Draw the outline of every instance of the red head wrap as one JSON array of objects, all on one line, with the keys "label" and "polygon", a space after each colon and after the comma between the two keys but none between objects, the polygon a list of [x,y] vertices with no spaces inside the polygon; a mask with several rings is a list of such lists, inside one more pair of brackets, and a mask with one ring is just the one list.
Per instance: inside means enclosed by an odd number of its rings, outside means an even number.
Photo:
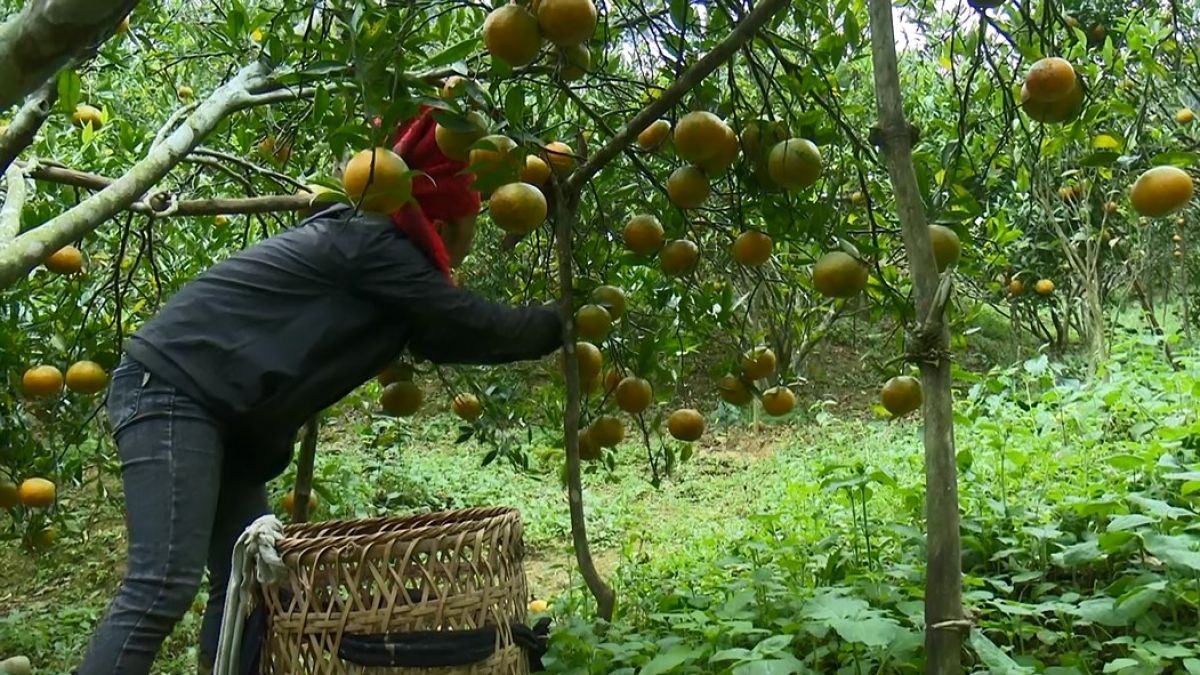
[{"label": "red head wrap", "polygon": [[403,158],[410,169],[422,171],[425,175],[413,176],[412,193],[416,204],[410,203],[390,215],[393,223],[418,246],[445,275],[450,278],[449,258],[442,241],[433,227],[432,220],[446,221],[479,213],[481,202],[479,193],[470,187],[473,176],[462,172],[466,166],[465,162],[448,158],[437,145],[435,139],[436,121],[431,117],[431,107],[421,106],[417,116],[402,123],[395,132],[393,151]]}]

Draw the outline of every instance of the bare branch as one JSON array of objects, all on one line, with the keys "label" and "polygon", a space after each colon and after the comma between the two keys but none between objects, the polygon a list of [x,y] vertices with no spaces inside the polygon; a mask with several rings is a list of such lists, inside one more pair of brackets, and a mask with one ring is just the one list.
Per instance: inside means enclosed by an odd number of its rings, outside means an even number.
[{"label": "bare branch", "polygon": [[33,143],[38,131],[50,115],[57,98],[57,88],[55,82],[51,81],[45,84],[29,97],[13,118],[4,133],[0,137],[0,170],[6,170],[11,163],[23,150]]},{"label": "bare branch", "polygon": [[303,183],[292,177],[259,165],[239,157],[227,153],[205,148],[197,148],[192,154],[199,156],[205,156],[228,163],[234,164],[252,172],[260,174],[278,182],[290,184],[298,188],[303,187]]},{"label": "bare branch", "polygon": [[[240,198],[216,198],[176,201],[170,213],[157,211],[143,199],[132,202],[127,209],[140,214],[152,214],[157,218],[172,216],[196,216],[286,212],[304,210],[313,205],[316,194],[295,194]],[[112,185],[115,181],[107,177],[58,166],[37,166],[29,169],[29,175],[37,180],[92,190],[102,190]],[[19,163],[13,166],[24,166]]]},{"label": "bare branch", "polygon": [[25,183],[25,175],[22,167],[11,163],[4,171],[7,192],[4,204],[0,211],[0,244],[5,244],[15,238],[20,233],[22,211],[27,198],[27,187]]},{"label": "bare branch", "polygon": [[86,55],[114,33],[118,24],[137,4],[136,0],[42,0],[25,3],[20,12],[9,17],[0,27],[0,110],[6,110],[54,78],[55,74],[74,59]]},{"label": "bare branch", "polygon": [[110,185],[73,208],[38,227],[17,237],[0,251],[0,288],[8,287],[20,279],[52,252],[94,230],[101,223],[126,208],[164,177],[225,118],[232,113],[254,104],[246,91],[246,83],[269,74],[268,66],[262,62],[255,62],[245,67],[231,80],[217,89],[189,118],[126,173]]},{"label": "bare branch", "polygon": [[616,135],[570,175],[564,187],[564,193],[572,194],[609,162],[642,131],[663,115],[706,77],[731,58],[740,47],[751,40],[756,32],[774,15],[792,4],[787,0],[762,0],[731,32],[725,39],[686,70],[653,102],[644,108],[624,125]]}]

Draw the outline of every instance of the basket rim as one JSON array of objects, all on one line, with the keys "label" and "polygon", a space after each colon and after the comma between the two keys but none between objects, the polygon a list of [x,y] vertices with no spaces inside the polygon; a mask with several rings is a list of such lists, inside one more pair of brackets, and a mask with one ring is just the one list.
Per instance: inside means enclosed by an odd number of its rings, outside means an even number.
[{"label": "basket rim", "polygon": [[[474,532],[486,532],[508,524],[521,524],[519,509],[507,506],[454,509],[425,513],[288,524],[284,528],[283,536],[276,545],[280,553],[293,552],[318,545],[322,547],[376,540],[405,541]],[[347,530],[361,530],[365,531],[347,532]]]}]

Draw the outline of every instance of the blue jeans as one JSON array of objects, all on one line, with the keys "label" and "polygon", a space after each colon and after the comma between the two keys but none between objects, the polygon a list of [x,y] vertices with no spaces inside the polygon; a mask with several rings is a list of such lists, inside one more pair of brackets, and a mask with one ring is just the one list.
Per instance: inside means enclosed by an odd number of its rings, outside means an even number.
[{"label": "blue jeans", "polygon": [[163,642],[192,605],[207,565],[210,593],[201,628],[201,662],[211,664],[216,654],[233,546],[249,523],[268,512],[265,484],[238,481],[223,470],[223,426],[197,402],[126,356],[112,373],[107,402],[108,415],[121,461],[128,530],[128,571],[103,620],[94,633],[77,675],[147,675]]}]

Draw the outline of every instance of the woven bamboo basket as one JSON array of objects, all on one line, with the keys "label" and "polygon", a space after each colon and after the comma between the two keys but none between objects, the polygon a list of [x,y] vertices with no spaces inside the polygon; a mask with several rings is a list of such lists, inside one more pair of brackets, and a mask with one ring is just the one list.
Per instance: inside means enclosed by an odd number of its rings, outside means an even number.
[{"label": "woven bamboo basket", "polygon": [[[290,573],[288,583],[262,589],[267,624],[260,665],[260,675],[528,675],[529,657],[513,640],[510,622],[524,623],[527,618],[527,591],[521,521],[517,510],[498,506],[415,515],[288,525],[277,548]],[[450,631],[475,629],[494,626],[495,647],[490,656],[468,665],[425,668],[360,665],[338,657],[344,637],[420,631]]]}]

